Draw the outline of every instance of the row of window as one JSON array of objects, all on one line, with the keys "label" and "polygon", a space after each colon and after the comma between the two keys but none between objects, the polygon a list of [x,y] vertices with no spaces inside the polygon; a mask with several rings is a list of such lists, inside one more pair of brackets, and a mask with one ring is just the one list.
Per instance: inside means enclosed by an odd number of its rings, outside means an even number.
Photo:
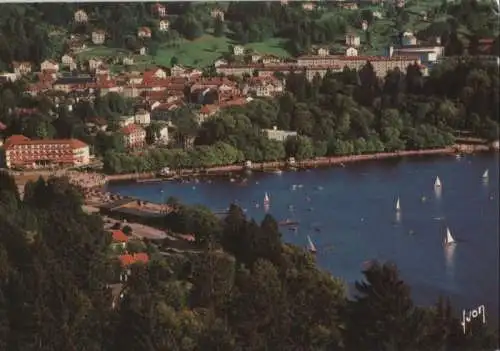
[{"label": "row of window", "polygon": [[54,155],[65,154],[69,155],[76,154],[84,154],[87,152],[68,150],[48,150],[50,151],[44,150],[9,150],[8,154],[11,155],[28,155],[32,154],[37,155],[35,154],[46,155]]}]

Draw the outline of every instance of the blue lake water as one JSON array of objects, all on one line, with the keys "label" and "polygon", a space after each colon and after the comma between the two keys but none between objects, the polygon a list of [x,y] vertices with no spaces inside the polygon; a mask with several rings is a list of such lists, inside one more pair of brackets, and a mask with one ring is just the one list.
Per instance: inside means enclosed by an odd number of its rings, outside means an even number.
[{"label": "blue lake water", "polygon": [[[270,193],[270,212],[278,221],[288,218],[301,221],[297,233],[282,228],[283,240],[302,246],[306,245],[309,234],[318,249],[317,260],[319,265],[350,284],[362,278],[361,270],[366,260],[377,259],[396,263],[405,281],[411,285],[413,296],[417,303],[426,304],[434,303],[439,295],[449,296],[457,309],[469,309],[485,303],[490,323],[498,324],[499,298],[499,211],[498,154],[481,154],[457,159],[449,156],[363,162],[339,167],[278,174],[256,174],[249,176],[246,185],[221,179],[196,184],[179,182],[109,184],[108,191],[156,202],[165,201],[166,197],[173,196],[188,204],[201,203],[215,210],[223,210],[234,201],[247,210],[247,215],[260,220],[266,214],[262,204],[265,192]],[[442,247],[447,226],[458,243],[448,248]],[[433,189],[436,176],[442,180],[442,189],[439,193]],[[398,196],[401,204],[400,216],[396,215],[395,204]],[[489,169],[489,182],[482,181],[482,173]]]}]

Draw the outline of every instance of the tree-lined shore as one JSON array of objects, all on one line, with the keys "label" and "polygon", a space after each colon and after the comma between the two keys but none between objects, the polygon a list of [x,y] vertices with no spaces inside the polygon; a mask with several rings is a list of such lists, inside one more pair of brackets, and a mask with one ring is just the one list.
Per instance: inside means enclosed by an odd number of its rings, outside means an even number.
[{"label": "tree-lined shore", "polygon": [[129,349],[136,351],[157,350],[326,350],[392,350],[405,351],[438,350],[475,351],[494,349],[497,341],[489,329],[476,320],[471,321],[465,334],[447,298],[439,299],[434,306],[415,306],[409,287],[401,279],[395,265],[373,262],[363,268],[363,280],[356,283],[356,297],[348,298],[345,283],[318,268],[313,255],[301,248],[282,242],[277,222],[268,214],[260,224],[247,218],[238,206],[231,206],[228,215],[221,219],[203,206],[186,206],[173,199],[169,201],[174,210],[164,217],[164,228],[179,233],[193,233],[197,250],[178,255],[161,253],[167,243],[148,241],[129,246],[130,252],[146,254],[149,260],[130,265],[131,273],[126,282],[119,283],[120,266],[115,249],[111,249],[112,236],[104,231],[101,216],[82,212],[82,195],[62,177],[27,183],[21,200],[13,178],[0,172],[0,350],[84,350],[107,351]]},{"label": "tree-lined shore", "polygon": [[[125,153],[111,147],[103,149],[105,173],[112,174],[158,171],[166,167],[173,169],[206,168],[234,164],[248,160],[255,163],[284,161],[291,157],[299,161],[322,157],[345,156],[432,149],[451,147],[455,142],[454,131],[466,131],[475,136],[491,141],[498,139],[500,94],[497,67],[472,58],[468,60],[446,61],[434,67],[429,77],[424,77],[418,66],[410,66],[405,74],[397,70],[391,71],[383,81],[377,78],[369,61],[360,72],[347,69],[340,73],[328,72],[323,78],[317,77],[310,83],[303,74],[292,73],[286,77],[286,93],[274,99],[257,99],[244,106],[227,108],[198,126],[194,110],[188,107],[179,110],[172,114],[171,120],[176,127],[173,134],[173,148],[156,148],[135,154]],[[268,139],[263,131],[275,127],[281,130],[296,131],[299,135],[283,142]],[[188,141],[194,143],[194,147],[186,148]]]},{"label": "tree-lined shore", "polygon": [[[200,169],[191,168],[183,169],[172,169],[170,175],[165,175],[167,178],[197,175],[216,175],[225,174],[247,170],[258,171],[270,171],[286,169],[306,169],[344,164],[348,163],[373,160],[380,160],[390,158],[396,158],[418,156],[441,155],[457,154],[457,147],[447,148],[393,152],[347,156],[324,157],[291,162],[289,161],[275,161],[259,163],[253,163],[246,165],[242,163],[238,164],[217,166]],[[146,179],[155,178],[160,174],[156,172],[146,172],[142,173],[135,173],[108,175],[106,179],[110,181],[119,180]]]}]

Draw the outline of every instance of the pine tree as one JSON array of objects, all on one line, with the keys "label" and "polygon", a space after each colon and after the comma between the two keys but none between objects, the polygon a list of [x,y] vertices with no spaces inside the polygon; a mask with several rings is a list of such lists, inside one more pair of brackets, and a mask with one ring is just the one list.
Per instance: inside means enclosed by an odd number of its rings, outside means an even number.
[{"label": "pine tree", "polygon": [[217,16],[214,21],[214,36],[219,37],[221,37],[225,35],[225,29],[226,31],[225,24],[222,19],[218,16]]}]

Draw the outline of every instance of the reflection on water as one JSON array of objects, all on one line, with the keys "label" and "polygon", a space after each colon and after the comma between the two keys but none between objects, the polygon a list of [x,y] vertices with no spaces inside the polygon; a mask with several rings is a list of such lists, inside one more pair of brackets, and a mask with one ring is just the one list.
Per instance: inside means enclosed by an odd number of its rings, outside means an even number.
[{"label": "reflection on water", "polygon": [[395,215],[395,222],[398,224],[400,224],[402,219],[401,212],[402,211],[397,211]]},{"label": "reflection on water", "polygon": [[435,187],[434,190],[436,199],[439,200],[441,200],[442,196],[442,188],[440,187]]},{"label": "reflection on water", "polygon": [[447,273],[450,278],[454,278],[454,272],[455,262],[454,260],[456,245],[454,244],[450,245],[446,245],[444,248],[444,253]]},{"label": "reflection on water", "polygon": [[267,213],[270,209],[270,205],[266,203],[265,205],[264,203],[264,211]]}]

